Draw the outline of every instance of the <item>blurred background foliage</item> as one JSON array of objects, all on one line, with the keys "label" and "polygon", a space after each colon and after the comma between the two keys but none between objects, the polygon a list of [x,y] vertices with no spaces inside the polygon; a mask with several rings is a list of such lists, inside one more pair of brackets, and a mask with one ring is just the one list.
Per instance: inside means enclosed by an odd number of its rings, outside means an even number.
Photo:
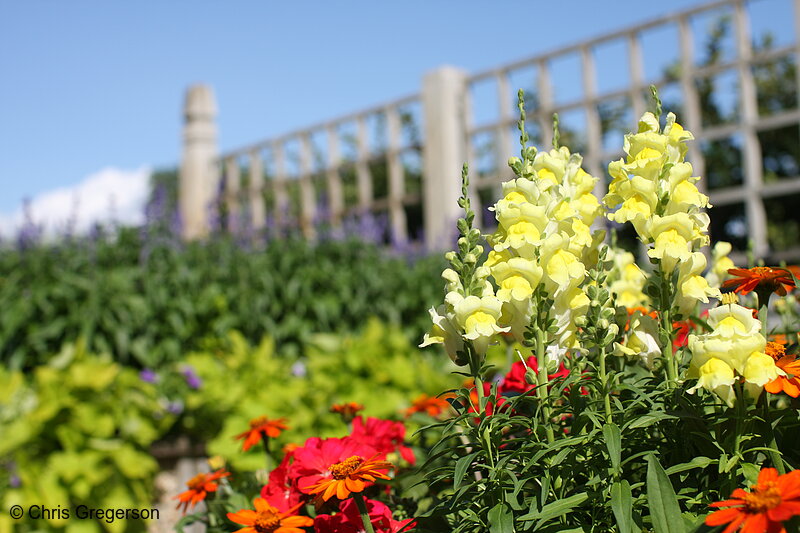
[{"label": "blurred background foliage", "polygon": [[178,360],[188,351],[200,348],[236,330],[255,342],[268,334],[285,354],[298,354],[314,333],[356,331],[372,316],[403,327],[409,339],[420,339],[427,328],[427,309],[439,298],[441,290],[439,276],[444,262],[439,256],[414,259],[383,253],[380,246],[351,239],[310,243],[299,239],[273,240],[259,246],[244,246],[234,238],[223,236],[201,243],[156,243],[135,229],[122,229],[115,233],[19,250],[6,249],[0,255],[0,362],[13,369],[29,370],[48,361],[63,345],[81,337],[91,353],[110,354],[116,361],[139,368],[156,367]]}]

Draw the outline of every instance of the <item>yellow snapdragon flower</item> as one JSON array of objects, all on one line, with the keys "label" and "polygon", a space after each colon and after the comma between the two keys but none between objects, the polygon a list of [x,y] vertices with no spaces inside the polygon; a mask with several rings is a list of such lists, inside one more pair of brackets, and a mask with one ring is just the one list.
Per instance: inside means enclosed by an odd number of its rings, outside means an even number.
[{"label": "yellow snapdragon flower", "polygon": [[629,327],[624,344],[615,343],[614,348],[615,355],[622,356],[626,356],[630,358],[637,358],[649,368],[653,368],[654,360],[660,356],[662,352],[658,342],[658,331],[659,327],[657,321],[651,316],[642,314],[640,311],[636,311],[631,316],[629,322]]},{"label": "yellow snapdragon flower", "polygon": [[704,388],[716,394],[732,407],[734,395],[732,386],[739,378],[743,382],[749,395],[757,398],[764,385],[784,374],[782,370],[777,367],[773,358],[765,354],[766,340],[761,333],[762,324],[752,314],[751,310],[736,304],[724,304],[709,311],[708,323],[712,330],[702,335],[689,335],[688,344],[692,357],[688,377],[698,378],[698,382],[689,392]]},{"label": "yellow snapdragon flower", "polygon": [[502,327],[497,324],[502,312],[502,302],[491,294],[480,297],[472,295],[466,297],[456,292],[451,292],[446,295],[445,300],[448,305],[452,306],[455,315],[455,319],[465,340],[470,340],[477,352],[481,355],[485,354],[490,343],[494,342],[496,334],[509,331],[510,327]]}]

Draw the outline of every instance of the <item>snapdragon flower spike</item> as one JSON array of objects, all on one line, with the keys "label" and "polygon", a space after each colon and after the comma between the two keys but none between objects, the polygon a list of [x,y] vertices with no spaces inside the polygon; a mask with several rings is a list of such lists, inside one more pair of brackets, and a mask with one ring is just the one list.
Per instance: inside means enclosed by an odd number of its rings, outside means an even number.
[{"label": "snapdragon flower spike", "polygon": [[687,143],[695,138],[677,122],[674,114],[668,114],[664,128],[660,129],[659,116],[648,111],[640,118],[638,132],[625,135],[624,148],[627,157],[610,163],[608,169],[612,179],[603,203],[614,211],[608,214],[609,219],[618,223],[631,222],[641,241],[648,245],[648,256],[658,263],[665,277],[670,277],[677,269],[678,273],[674,301],[664,302],[662,306],[676,306],[681,315],[689,315],[699,301],[708,303],[708,297],[719,297],[719,292],[701,275],[706,267],[706,258],[698,249],[709,242],[708,232],[709,218],[704,210],[709,207],[708,197],[700,192],[695,183],[701,178],[692,176],[693,166],[684,160],[688,149]]},{"label": "snapdragon flower spike", "polygon": [[537,152],[522,148],[522,158],[512,158],[508,163],[519,177],[502,184],[503,196],[494,206],[498,229],[488,240],[493,247],[486,264],[499,288],[497,296],[503,303],[501,325],[509,326],[515,339],[521,342],[531,323],[536,304],[534,295],[540,285],[552,303],[551,317],[555,320],[556,331],[548,341],[563,352],[577,345],[575,318],[585,313],[590,302],[582,288],[588,270],[597,259],[598,247],[604,236],[603,232],[592,232],[591,227],[600,213],[600,204],[592,191],[597,180],[581,168],[582,158],[562,147],[548,152]]}]

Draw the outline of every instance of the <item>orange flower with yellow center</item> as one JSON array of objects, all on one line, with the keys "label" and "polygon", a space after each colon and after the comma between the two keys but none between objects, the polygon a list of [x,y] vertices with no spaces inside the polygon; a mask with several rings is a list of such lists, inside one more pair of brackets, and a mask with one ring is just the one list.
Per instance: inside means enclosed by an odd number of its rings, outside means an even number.
[{"label": "orange flower with yellow center", "polygon": [[313,485],[306,487],[310,494],[319,494],[323,500],[327,501],[334,496],[340,499],[345,499],[352,493],[360,493],[370,484],[377,479],[391,479],[382,470],[390,470],[394,468],[391,463],[372,459],[367,460],[359,456],[352,456],[343,461],[331,465],[328,469],[331,477],[325,477]]},{"label": "orange flower with yellow center", "polygon": [[204,500],[208,494],[216,491],[218,487],[217,480],[229,476],[229,472],[220,469],[212,473],[202,473],[198,474],[189,480],[186,484],[189,489],[174,497],[174,498],[180,500],[176,508],[180,510],[183,506],[182,512],[186,513],[189,507],[193,508],[198,503]]},{"label": "orange flower with yellow center", "polygon": [[415,413],[425,413],[431,417],[435,417],[439,415],[450,407],[450,404],[446,397],[431,397],[426,394],[422,394],[413,401],[411,407],[405,409],[405,416],[408,417]]},{"label": "orange flower with yellow center", "polygon": [[235,436],[234,439],[244,439],[242,450],[246,451],[263,439],[268,438],[277,438],[284,430],[288,429],[285,418],[270,419],[265,416],[261,416],[250,420],[249,424],[250,429],[247,431]]},{"label": "orange flower with yellow center", "polygon": [[800,471],[795,471],[779,476],[775,468],[763,468],[759,474],[757,484],[751,487],[751,493],[740,489],[734,489],[731,499],[711,504],[714,508],[726,508],[714,512],[705,519],[706,525],[713,526],[728,525],[722,533],[731,533],[743,525],[743,531],[754,532],[763,532],[786,533],[781,524],[794,516],[800,514]]},{"label": "orange flower with yellow center", "polygon": [[734,292],[745,295],[755,290],[760,293],[762,291],[768,295],[774,292],[782,296],[786,295],[788,291],[795,288],[795,284],[791,273],[788,269],[767,267],[756,267],[748,269],[729,269],[728,273],[736,277],[723,282],[722,288],[733,288]]},{"label": "orange flower with yellow center", "polygon": [[354,402],[346,402],[348,403],[334,404],[330,409],[331,413],[336,413],[341,416],[345,423],[350,423],[358,413],[364,410],[364,405]]},{"label": "orange flower with yellow center", "polygon": [[296,512],[302,504],[297,505],[283,512],[272,506],[264,498],[256,498],[254,502],[255,510],[244,509],[234,513],[227,513],[228,519],[238,524],[247,526],[236,531],[236,533],[306,533],[303,527],[313,526],[313,519],[303,516],[297,516]]},{"label": "orange flower with yellow center", "polygon": [[777,366],[787,374],[786,376],[779,376],[774,380],[766,384],[764,387],[768,392],[775,394],[783,392],[794,398],[800,397],[800,361],[796,360],[796,355],[787,355],[785,351],[785,347],[782,343],[774,342],[768,342],[765,349],[765,353],[773,358]]}]

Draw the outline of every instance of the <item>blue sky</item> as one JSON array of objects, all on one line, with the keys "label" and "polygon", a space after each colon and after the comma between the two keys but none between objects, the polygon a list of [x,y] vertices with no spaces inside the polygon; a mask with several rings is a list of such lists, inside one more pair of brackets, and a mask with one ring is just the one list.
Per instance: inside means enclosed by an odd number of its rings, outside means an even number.
[{"label": "blue sky", "polygon": [[[215,90],[219,108],[220,144],[223,151],[328,118],[418,91],[423,73],[445,63],[474,72],[701,3],[695,0],[646,1],[453,1],[413,0],[393,3],[355,0],[336,2],[191,1],[145,2],[0,0],[0,139],[0,225],[17,219],[22,198],[50,197],[47,210],[69,210],[68,192],[81,187],[93,198],[81,200],[81,207],[91,212],[108,211],[105,192],[118,190],[117,202],[128,210],[126,184],[138,179],[149,169],[176,165],[180,154],[181,105],[185,88],[193,82],[208,82]],[[791,38],[792,19],[787,0],[759,0],[755,32],[768,27]],[[129,195],[142,195],[144,189],[133,187]],[[616,65],[603,65],[611,77]]]}]

